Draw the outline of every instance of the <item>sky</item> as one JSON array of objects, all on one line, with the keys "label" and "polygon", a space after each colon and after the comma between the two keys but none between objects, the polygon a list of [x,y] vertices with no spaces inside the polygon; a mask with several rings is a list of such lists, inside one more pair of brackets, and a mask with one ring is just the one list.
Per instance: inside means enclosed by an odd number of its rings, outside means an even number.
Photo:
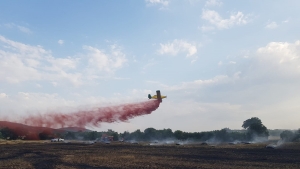
[{"label": "sky", "polygon": [[149,127],[195,132],[217,130],[227,127],[231,129],[242,129],[242,122],[252,117],[259,117],[268,129],[300,129],[300,18],[300,1],[296,0],[279,1],[275,0],[254,1],[250,0],[237,1],[233,0],[159,0],[60,1],[56,0],[48,1],[10,1],[1,2],[0,19],[0,119],[13,121],[32,114],[40,114],[52,112],[67,112],[92,106],[103,106],[146,101],[148,94],[153,94],[159,89],[163,95],[167,95],[158,109],[151,114],[137,117],[126,122],[101,123],[99,127],[87,126],[87,128],[99,131],[110,129],[120,132],[127,131],[143,130]]}]

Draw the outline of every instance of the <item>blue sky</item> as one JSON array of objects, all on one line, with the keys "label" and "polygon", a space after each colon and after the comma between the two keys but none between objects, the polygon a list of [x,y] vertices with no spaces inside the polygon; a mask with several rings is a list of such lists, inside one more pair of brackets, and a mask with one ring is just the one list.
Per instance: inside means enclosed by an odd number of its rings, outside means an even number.
[{"label": "blue sky", "polygon": [[68,111],[88,106],[100,106],[147,100],[147,94],[159,89],[168,96],[158,110],[149,115],[135,118],[129,121],[102,125],[94,130],[112,129],[118,131],[131,131],[153,127],[159,129],[168,128],[187,131],[204,131],[225,128],[240,129],[243,121],[252,117],[259,117],[268,128],[286,128],[295,129],[299,128],[300,92],[300,33],[299,2],[295,0],[283,1],[261,1],[181,0],[137,0],[119,1],[112,0],[108,1],[32,1],[28,2],[12,1],[1,2],[0,21],[0,111],[1,118],[17,119],[29,113],[45,113],[51,111]]}]

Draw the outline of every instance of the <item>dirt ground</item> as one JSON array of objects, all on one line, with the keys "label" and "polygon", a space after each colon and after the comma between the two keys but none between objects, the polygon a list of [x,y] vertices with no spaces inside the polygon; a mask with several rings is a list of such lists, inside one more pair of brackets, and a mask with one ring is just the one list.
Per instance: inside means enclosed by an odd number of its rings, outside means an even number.
[{"label": "dirt ground", "polygon": [[5,142],[0,142],[0,168],[6,169],[13,168],[18,168],[22,169],[31,168],[38,168],[45,169],[50,168],[63,169],[88,168],[92,169],[99,168],[186,168],[204,168],[209,169],[222,168],[226,169],[233,168],[300,168],[300,143],[288,143],[275,149],[264,147],[268,144],[244,144],[230,145],[226,144],[213,146],[196,144],[192,145],[150,145],[146,143],[135,144],[115,142],[110,144],[98,143],[93,144],[81,143],[55,143],[45,142],[7,141]]}]

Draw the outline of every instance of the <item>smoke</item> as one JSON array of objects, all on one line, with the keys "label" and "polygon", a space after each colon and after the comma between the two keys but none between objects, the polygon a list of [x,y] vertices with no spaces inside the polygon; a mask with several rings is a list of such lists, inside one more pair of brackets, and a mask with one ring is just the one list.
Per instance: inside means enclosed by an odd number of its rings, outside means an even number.
[{"label": "smoke", "polygon": [[111,123],[121,121],[126,121],[135,117],[143,115],[149,114],[158,108],[160,103],[158,100],[148,100],[148,101],[129,104],[120,105],[107,107],[100,107],[92,108],[89,110],[83,110],[71,113],[63,113],[53,112],[40,115],[31,115],[21,120],[21,124],[22,123],[33,126],[46,127],[58,128],[59,127],[84,127],[88,125],[98,127],[102,122]]},{"label": "smoke", "polygon": [[277,141],[277,143],[272,143],[267,145],[266,148],[270,148],[275,149],[283,145],[284,143],[285,145],[285,140],[280,139],[280,140]]}]

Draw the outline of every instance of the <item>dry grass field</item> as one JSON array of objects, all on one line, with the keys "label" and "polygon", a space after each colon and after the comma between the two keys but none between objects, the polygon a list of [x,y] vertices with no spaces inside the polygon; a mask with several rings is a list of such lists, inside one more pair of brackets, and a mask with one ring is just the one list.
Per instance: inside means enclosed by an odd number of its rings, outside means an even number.
[{"label": "dry grass field", "polygon": [[38,168],[45,169],[49,168],[64,169],[87,168],[93,169],[98,168],[181,168],[204,168],[209,169],[222,168],[226,169],[233,168],[295,168],[300,168],[300,143],[288,143],[276,149],[271,149],[265,148],[266,144],[255,144],[219,145],[215,146],[205,145],[163,145],[151,146],[145,143],[141,144],[119,143],[115,142],[110,144],[97,143],[93,144],[75,143],[53,143],[41,141],[34,141],[30,142],[22,141],[0,141],[0,167],[5,169],[14,168],[26,169],[27,168]]}]

